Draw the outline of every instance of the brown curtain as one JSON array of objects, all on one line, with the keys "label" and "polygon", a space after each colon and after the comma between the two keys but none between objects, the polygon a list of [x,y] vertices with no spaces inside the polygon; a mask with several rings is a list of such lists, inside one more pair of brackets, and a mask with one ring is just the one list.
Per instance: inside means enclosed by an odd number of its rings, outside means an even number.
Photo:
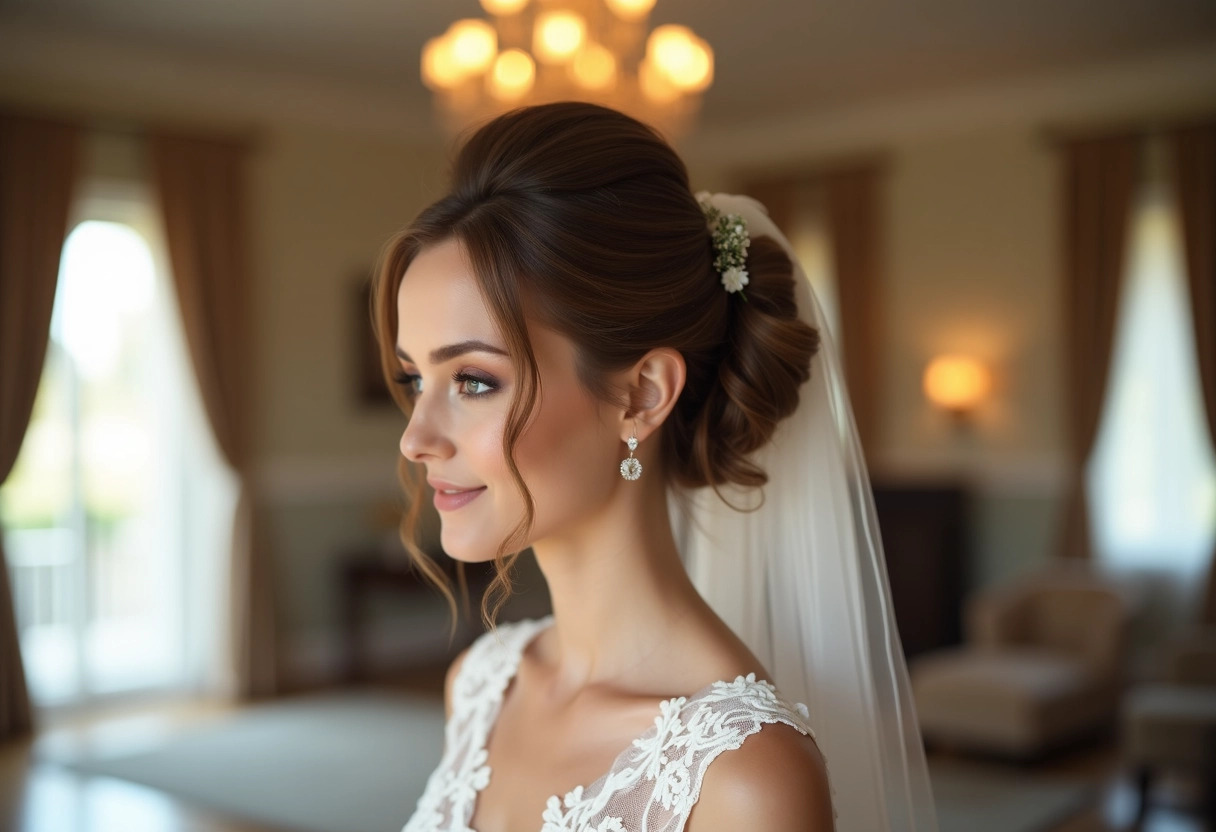
[{"label": "brown curtain", "polygon": [[844,374],[863,452],[874,448],[881,383],[881,228],[879,197],[879,166],[871,164],[827,169],[816,173],[747,183],[742,190],[765,204],[773,221],[789,236],[803,190],[819,189],[823,195],[829,236],[831,243],[840,319]]},{"label": "brown curtain", "polygon": [[[1210,123],[1178,130],[1171,136],[1175,167],[1176,194],[1180,213],[1200,380],[1211,442],[1216,445],[1216,124]],[[1204,620],[1216,624],[1216,550],[1211,555]]]},{"label": "brown curtain", "polygon": [[1108,379],[1117,307],[1124,271],[1132,201],[1138,181],[1140,138],[1123,136],[1109,138],[1077,140],[1065,144],[1065,267],[1064,284],[1065,384],[1069,477],[1060,553],[1065,557],[1090,558],[1091,545],[1084,473],[1095,440]]},{"label": "brown curtain", "polygon": [[[0,483],[7,479],[15,463],[29,422],[44,364],[60,262],[78,162],[78,131],[74,126],[28,118],[16,114],[0,113]],[[1,529],[0,530],[0,741],[33,733],[34,722],[23,665]]]},{"label": "brown curtain", "polygon": [[859,437],[864,450],[872,449],[876,440],[881,372],[882,321],[881,264],[878,171],[873,166],[831,172],[822,178],[836,283],[845,376]]},{"label": "brown curtain", "polygon": [[791,235],[799,198],[800,189],[811,186],[801,178],[780,178],[749,183],[742,188],[743,192],[761,202],[767,210],[769,216],[778,227],[787,236]]},{"label": "brown curtain", "polygon": [[161,203],[172,270],[191,358],[209,420],[224,457],[240,478],[240,496],[234,521],[231,570],[231,661],[236,673],[238,698],[246,700],[273,696],[280,692],[272,565],[269,551],[258,542],[250,474],[252,395],[249,372],[252,316],[247,244],[246,163],[248,148],[242,143],[182,136],[154,135],[149,138],[153,173]]}]

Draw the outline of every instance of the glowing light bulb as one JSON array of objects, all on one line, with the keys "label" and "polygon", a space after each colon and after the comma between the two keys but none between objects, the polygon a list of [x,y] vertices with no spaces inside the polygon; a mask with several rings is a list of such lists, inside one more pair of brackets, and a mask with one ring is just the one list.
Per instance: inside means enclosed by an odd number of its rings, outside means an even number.
[{"label": "glowing light bulb", "polygon": [[946,355],[935,358],[928,366],[924,374],[923,385],[927,397],[936,404],[946,409],[956,411],[966,411],[974,408],[987,393],[989,386],[989,378],[986,368],[973,358],[955,355]]},{"label": "glowing light bulb", "polygon": [[506,101],[518,99],[527,94],[532,88],[535,76],[535,66],[531,57],[524,50],[508,49],[499,54],[487,78],[490,91],[496,98]]},{"label": "glowing light bulb", "polygon": [[678,87],[689,92],[701,92],[708,88],[712,82],[713,74],[713,52],[704,40],[694,37],[691,42],[691,54],[687,63],[674,73],[672,80]]},{"label": "glowing light bulb", "polygon": [[463,74],[452,52],[450,39],[446,35],[429,39],[424,46],[421,56],[421,73],[424,83],[433,90],[447,90],[457,85],[463,78]]},{"label": "glowing light bulb", "polygon": [[622,20],[633,22],[643,20],[650,12],[655,4],[655,0],[606,0],[608,7]]},{"label": "glowing light bulb", "polygon": [[680,92],[651,60],[647,58],[640,63],[638,69],[638,77],[639,85],[644,95],[653,102],[659,104],[668,104],[679,98]]},{"label": "glowing light bulb", "polygon": [[612,86],[616,78],[616,59],[608,49],[598,43],[588,43],[575,57],[570,67],[576,82],[585,89],[594,90],[604,90]]},{"label": "glowing light bulb", "polygon": [[691,70],[696,60],[695,53],[694,36],[686,27],[674,24],[667,24],[658,27],[652,31],[647,41],[647,58],[674,84],[679,84],[678,79],[685,77]]},{"label": "glowing light bulb", "polygon": [[447,34],[453,59],[463,75],[475,75],[486,71],[493,62],[497,51],[497,33],[488,22],[478,19],[463,19],[457,21],[450,26]]},{"label": "glowing light bulb", "polygon": [[570,61],[582,46],[586,38],[586,24],[583,18],[575,12],[564,10],[545,11],[538,15],[534,28],[533,49],[538,58],[549,63],[564,63]]},{"label": "glowing light bulb", "polygon": [[521,11],[527,4],[528,0],[480,0],[482,7],[487,13],[498,16],[507,16],[515,14]]}]

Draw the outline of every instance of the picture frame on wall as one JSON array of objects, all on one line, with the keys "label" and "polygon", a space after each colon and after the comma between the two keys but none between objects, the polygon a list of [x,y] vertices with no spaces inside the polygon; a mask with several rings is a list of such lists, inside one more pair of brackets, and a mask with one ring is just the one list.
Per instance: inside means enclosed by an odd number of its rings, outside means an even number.
[{"label": "picture frame on wall", "polygon": [[395,403],[385,382],[380,364],[379,349],[375,336],[371,315],[371,269],[361,272],[352,292],[352,302],[355,365],[353,374],[356,402],[363,407],[392,407]]}]

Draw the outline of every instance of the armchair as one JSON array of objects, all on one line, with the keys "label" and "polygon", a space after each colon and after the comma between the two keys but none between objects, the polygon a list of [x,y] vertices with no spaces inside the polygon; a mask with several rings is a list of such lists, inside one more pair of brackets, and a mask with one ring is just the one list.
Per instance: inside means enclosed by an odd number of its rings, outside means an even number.
[{"label": "armchair", "polygon": [[974,594],[964,605],[966,644],[923,656],[912,663],[910,673],[921,729],[927,741],[1022,758],[1037,756],[1113,724],[1122,683],[1122,668],[1128,637],[1130,607],[1119,591],[1092,573],[1056,567],[1009,586]]}]

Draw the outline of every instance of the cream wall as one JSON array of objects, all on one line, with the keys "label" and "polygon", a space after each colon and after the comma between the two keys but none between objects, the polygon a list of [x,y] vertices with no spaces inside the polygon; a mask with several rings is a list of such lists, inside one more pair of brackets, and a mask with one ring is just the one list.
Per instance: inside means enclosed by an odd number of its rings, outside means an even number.
[{"label": "cream wall", "polygon": [[[976,488],[971,584],[987,584],[1046,559],[1054,535],[1062,468],[1059,263],[1059,169],[1043,127],[1116,122],[1196,111],[1216,99],[1216,48],[1031,79],[1012,84],[703,131],[680,144],[697,188],[732,189],[740,171],[803,165],[861,152],[885,155],[886,315],[882,412],[874,470],[884,477],[965,478]],[[377,539],[368,519],[377,504],[396,496],[393,461],[402,418],[393,410],[367,411],[356,406],[348,373],[353,364],[352,287],[389,235],[442,191],[446,150],[421,115],[397,112],[391,95],[193,63],[167,75],[164,55],[145,55],[102,42],[69,42],[49,35],[41,49],[22,31],[23,47],[0,53],[0,99],[54,112],[108,114],[127,124],[164,120],[255,130],[260,139],[251,167],[251,214],[257,331],[252,356],[262,403],[256,424],[257,488],[276,555],[288,662],[298,677],[325,677],[337,662],[335,567],[344,548]],[[991,363],[998,384],[970,436],[956,436],[925,402],[918,385],[926,359],[946,349],[969,352]],[[402,624],[387,611],[377,632],[383,652],[444,650],[421,634],[417,616]],[[138,151],[116,138],[92,156],[100,169],[139,176]],[[535,591],[527,604],[544,606]]]},{"label": "cream wall", "polygon": [[257,434],[258,455],[266,461],[380,455],[391,463],[397,451],[394,433],[401,416],[395,408],[368,410],[357,402],[352,378],[355,366],[356,324],[366,324],[365,318],[356,319],[356,287],[366,280],[380,250],[392,234],[406,225],[424,205],[441,195],[445,171],[442,151],[398,141],[301,129],[276,129],[267,136],[254,170],[255,220],[259,373],[261,401]]},{"label": "cream wall", "polygon": [[[885,347],[885,403],[881,422],[878,473],[951,473],[974,483],[973,557],[966,583],[978,587],[1027,570],[1051,556],[1062,489],[1061,348],[1059,273],[1059,172],[1057,155],[1031,131],[997,130],[910,143],[900,148],[891,166],[888,187],[887,343]],[[957,352],[977,357],[992,370],[994,385],[989,397],[977,411],[971,432],[960,436],[923,395],[920,382],[926,364],[934,355]]]},{"label": "cream wall", "polygon": [[[888,238],[886,363],[880,455],[893,463],[931,467],[943,460],[966,467],[978,441],[990,465],[1008,466],[1026,458],[1048,467],[1061,453],[1058,360],[1062,346],[1059,322],[1059,167],[1056,153],[1031,131],[999,130],[914,142],[900,148],[892,162],[887,185]],[[995,372],[993,395],[977,413],[972,447],[954,434],[947,420],[929,405],[920,388],[921,373],[932,356],[957,351],[979,358]]]}]

